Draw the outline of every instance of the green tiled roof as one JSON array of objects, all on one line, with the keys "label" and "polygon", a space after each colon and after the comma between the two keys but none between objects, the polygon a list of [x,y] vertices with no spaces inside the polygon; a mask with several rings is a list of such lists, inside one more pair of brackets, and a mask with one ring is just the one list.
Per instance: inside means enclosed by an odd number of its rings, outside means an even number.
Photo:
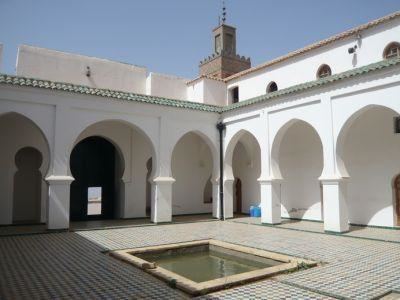
[{"label": "green tiled roof", "polygon": [[24,77],[0,74],[0,84],[5,84],[40,88],[63,91],[89,95],[93,95],[102,97],[118,99],[122,100],[169,106],[173,107],[190,109],[211,112],[215,112],[219,113],[222,107],[218,106],[193,102],[159,97],[140,94],[124,92],[106,89],[93,88],[86,86],[57,82],[46,80],[27,78]]},{"label": "green tiled roof", "polygon": [[79,85],[42,80],[2,74],[0,74],[0,84],[16,85],[56,90],[103,97],[144,103],[155,104],[173,107],[197,110],[202,111],[220,113],[237,109],[251,105],[268,101],[279,97],[302,92],[346,79],[355,77],[375,71],[384,69],[400,64],[400,58],[385,60],[358,68],[313,81],[307,82],[264,95],[256,97],[223,107],[212,105],[180,100],[124,92],[112,90],[95,88]]}]

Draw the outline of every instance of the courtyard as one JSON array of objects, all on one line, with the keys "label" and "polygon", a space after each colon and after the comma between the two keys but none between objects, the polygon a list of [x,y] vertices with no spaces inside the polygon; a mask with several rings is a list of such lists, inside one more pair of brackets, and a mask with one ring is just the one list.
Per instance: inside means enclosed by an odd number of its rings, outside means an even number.
[{"label": "courtyard", "polygon": [[280,275],[253,283],[202,296],[201,299],[377,299],[400,289],[400,243],[398,230],[366,227],[354,228],[347,234],[327,234],[317,230],[320,223],[303,221],[299,222],[288,221],[276,226],[260,226],[257,218],[240,217],[229,221],[205,220],[198,217],[193,219],[182,219],[175,223],[162,225],[134,224],[110,224],[106,227],[92,229],[88,226],[67,232],[24,233],[23,230],[16,231],[17,226],[2,227],[0,242],[0,299],[186,299],[190,297],[139,269],[109,256],[108,252],[114,250],[191,241],[209,239],[213,239],[313,260],[320,264],[316,267],[294,273]]}]

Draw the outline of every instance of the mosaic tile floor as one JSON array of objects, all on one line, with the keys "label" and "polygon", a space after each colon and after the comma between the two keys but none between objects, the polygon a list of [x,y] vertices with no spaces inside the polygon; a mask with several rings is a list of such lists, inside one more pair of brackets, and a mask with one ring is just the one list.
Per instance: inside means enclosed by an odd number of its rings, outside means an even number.
[{"label": "mosaic tile floor", "polygon": [[110,250],[211,238],[296,256],[312,259],[322,262],[322,266],[261,281],[208,295],[201,299],[372,299],[400,289],[400,244],[299,231],[240,223],[216,221],[156,226],[151,226],[43,234],[7,236],[0,237],[0,299],[188,299],[186,295],[145,273],[107,255],[103,251]]},{"label": "mosaic tile floor", "polygon": [[[381,228],[375,227],[370,227],[350,225],[350,231],[341,235],[352,237],[381,240],[383,241],[400,242],[400,228],[392,229]],[[324,233],[324,228],[322,222],[317,222],[301,220],[295,220],[283,219],[281,224],[272,226],[274,227],[295,230],[313,232],[320,233]],[[242,217],[238,218],[232,219],[228,221],[249,224],[257,225],[261,225],[261,219],[259,218]]]}]

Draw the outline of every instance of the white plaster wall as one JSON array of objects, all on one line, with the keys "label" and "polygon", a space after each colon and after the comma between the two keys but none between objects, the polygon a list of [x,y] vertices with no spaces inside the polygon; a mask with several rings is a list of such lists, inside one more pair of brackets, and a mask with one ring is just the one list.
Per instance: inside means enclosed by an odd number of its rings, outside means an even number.
[{"label": "white plaster wall", "polygon": [[318,179],[322,172],[323,166],[322,144],[314,129],[304,122],[299,121],[293,124],[287,131],[282,140],[279,151],[279,163],[281,174],[283,178],[281,185],[281,195],[282,217],[293,218],[316,220],[322,220],[322,205],[321,201],[322,195],[320,183]]},{"label": "white plaster wall", "polygon": [[400,162],[399,158],[400,146],[400,136],[395,134],[393,130],[393,119],[397,114],[388,109],[382,108],[372,108],[364,113],[353,123],[346,136],[344,147],[344,160],[349,176],[347,187],[347,203],[349,215],[349,222],[355,224],[386,226],[394,226],[394,200],[393,180],[400,172]]},{"label": "white plaster wall", "polygon": [[221,106],[227,104],[226,99],[226,86],[225,82],[204,78],[204,85],[203,102],[207,104],[217,105]]},{"label": "white plaster wall", "polygon": [[[253,142],[250,136],[246,134],[247,140],[243,142],[239,141],[236,146],[233,155],[233,173],[235,178],[240,178],[242,182],[242,213],[249,214],[250,206],[260,206],[260,186],[258,179],[260,176],[260,151],[258,145]],[[236,206],[237,202],[234,200],[234,212],[237,208]],[[248,143],[247,147],[242,144],[247,142]]]},{"label": "white plaster wall", "polygon": [[149,95],[169,98],[183,100],[187,100],[188,97],[187,92],[187,88],[186,83],[188,79],[178,77],[164,74],[155,73],[151,72],[148,76],[146,82],[146,94]]},{"label": "white plaster wall", "polygon": [[[21,149],[25,147],[32,147],[41,152],[43,161],[40,170],[43,179],[46,175],[49,164],[49,149],[47,143],[39,129],[28,119],[18,114],[12,113],[0,116],[0,138],[3,142],[0,148],[0,167],[1,171],[0,182],[0,190],[2,195],[0,199],[0,224],[11,224],[13,215],[12,213],[13,205],[14,176],[17,170],[15,163],[15,154]],[[42,179],[41,202],[41,222],[46,222],[46,207],[48,191],[46,182]],[[20,213],[24,214],[23,209]]]},{"label": "white plaster wall", "polygon": [[[358,67],[383,60],[383,53],[384,49],[390,42],[395,41],[400,42],[400,20],[396,19],[363,32],[361,42],[358,42],[354,36],[317,49],[310,51],[305,54],[289,59],[277,64],[232,80],[227,83],[227,90],[235,86],[239,86],[239,95],[240,101],[265,94],[267,86],[271,81],[275,81],[280,89],[286,88],[291,86],[309,81],[316,80],[316,73],[319,67],[323,64],[328,64],[331,68],[333,74],[340,73]],[[348,55],[348,48],[352,47],[357,44],[359,48],[356,55]]]},{"label": "white plaster wall", "polygon": [[204,204],[204,190],[208,180],[212,174],[213,168],[213,164],[211,152],[207,144],[197,134],[189,133],[182,137],[175,147],[172,157],[172,177],[176,180],[172,188],[172,211],[174,215],[184,214],[205,213],[211,213],[212,209],[212,203]]},{"label": "white plaster wall", "polygon": [[221,105],[226,105],[226,86],[225,82],[221,81],[214,80],[206,78],[201,78],[192,83],[187,86],[187,96],[189,101],[191,101],[209,104],[223,106]]},{"label": "white plaster wall", "polygon": [[187,86],[187,90],[188,100],[190,101],[202,103],[204,100],[204,80],[198,80]]},{"label": "white plaster wall", "polygon": [[[118,62],[92,57],[68,53],[25,45],[20,45],[18,52],[16,74],[20,76],[84,85],[92,87],[110,89],[145,94],[146,88],[146,68],[136,66]],[[86,76],[87,65],[91,70],[90,78]]]}]

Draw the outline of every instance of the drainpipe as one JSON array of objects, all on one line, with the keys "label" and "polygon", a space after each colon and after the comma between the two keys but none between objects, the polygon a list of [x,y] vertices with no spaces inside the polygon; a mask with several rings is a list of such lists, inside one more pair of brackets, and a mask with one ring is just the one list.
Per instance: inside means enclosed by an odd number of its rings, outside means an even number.
[{"label": "drainpipe", "polygon": [[219,132],[220,152],[220,169],[219,188],[220,208],[220,220],[224,220],[224,204],[223,195],[224,197],[223,188],[223,177],[224,173],[223,166],[223,132],[226,127],[226,126],[223,122],[219,122],[216,126]]}]

